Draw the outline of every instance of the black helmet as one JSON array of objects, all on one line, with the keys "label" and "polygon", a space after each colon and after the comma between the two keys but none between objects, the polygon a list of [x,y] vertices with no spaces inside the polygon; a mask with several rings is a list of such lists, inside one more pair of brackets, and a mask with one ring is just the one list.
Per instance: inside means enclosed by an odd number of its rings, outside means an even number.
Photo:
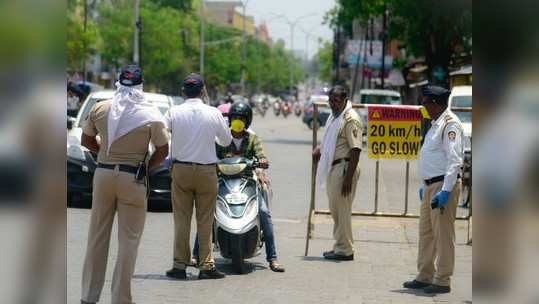
[{"label": "black helmet", "polygon": [[246,119],[246,124],[245,128],[248,129],[252,121],[253,114],[251,106],[247,103],[242,101],[240,102],[233,103],[229,110],[228,116],[229,118],[229,123],[232,121],[233,117],[242,117]]},{"label": "black helmet", "polygon": [[123,85],[128,86],[133,86],[141,84],[143,81],[143,73],[141,68],[136,65],[128,65],[124,67],[121,70],[119,78],[119,82]]}]

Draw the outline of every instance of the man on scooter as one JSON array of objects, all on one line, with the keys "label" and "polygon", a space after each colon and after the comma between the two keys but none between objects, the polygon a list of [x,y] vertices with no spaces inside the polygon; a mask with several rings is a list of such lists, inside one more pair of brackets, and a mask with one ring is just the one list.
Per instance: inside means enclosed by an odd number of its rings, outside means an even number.
[{"label": "man on scooter", "polygon": [[[237,102],[232,105],[229,111],[229,122],[233,139],[232,143],[226,147],[216,145],[217,151],[217,157],[220,159],[237,156],[250,159],[257,158],[260,164],[260,168],[267,169],[269,164],[260,140],[252,130],[248,129],[252,121],[253,114],[251,106],[247,103],[243,102]],[[269,178],[263,170],[257,169],[256,174],[261,183],[263,190],[263,200],[260,200],[260,222],[265,244],[266,256],[270,269],[275,272],[284,272],[285,268],[278,263],[276,251],[272,220],[268,205],[271,191]],[[193,257],[198,257],[198,240],[196,240],[193,252]]]}]

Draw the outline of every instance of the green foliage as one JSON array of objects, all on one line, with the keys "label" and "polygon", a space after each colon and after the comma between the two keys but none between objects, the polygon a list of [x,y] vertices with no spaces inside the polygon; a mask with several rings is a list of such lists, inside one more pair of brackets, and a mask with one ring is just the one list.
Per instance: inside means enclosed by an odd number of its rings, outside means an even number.
[{"label": "green foliage", "polygon": [[322,81],[330,83],[331,81],[331,75],[333,59],[333,44],[327,41],[323,43],[322,49],[321,47],[317,53],[319,64],[319,77]]},{"label": "green foliage", "polygon": [[[82,69],[84,60],[86,60],[94,53],[97,46],[98,33],[95,24],[92,20],[88,19],[86,31],[84,30],[83,17],[75,14],[74,11],[68,11],[66,29],[66,50],[68,67],[73,70],[77,70]],[[75,7],[76,3],[72,0],[71,4],[74,9]]]},{"label": "green foliage", "polygon": [[[140,59],[145,75],[145,86],[149,89],[172,95],[178,95],[181,81],[188,73],[199,71],[199,62],[200,26],[198,14],[199,1],[177,1],[154,0],[141,2],[140,13],[142,24],[140,40]],[[68,63],[74,70],[81,67],[81,53],[89,55],[81,50],[83,42],[93,47],[101,56],[104,70],[113,71],[125,64],[132,62],[133,53],[134,23],[133,2],[129,0],[102,1],[97,5],[98,17],[88,37],[81,35],[82,20],[72,16],[80,3],[76,0],[68,0],[68,23],[70,27],[67,40],[68,50]],[[247,40],[245,69],[247,93],[254,93],[260,91],[276,93],[285,90],[289,85],[289,68],[292,69],[294,82],[302,81],[305,76],[299,59],[293,57],[291,52],[285,50],[283,43],[276,43],[271,46],[249,36]],[[241,73],[242,32],[231,28],[206,23],[205,34],[206,41],[204,75],[209,91],[223,93],[231,87],[239,88]]]}]

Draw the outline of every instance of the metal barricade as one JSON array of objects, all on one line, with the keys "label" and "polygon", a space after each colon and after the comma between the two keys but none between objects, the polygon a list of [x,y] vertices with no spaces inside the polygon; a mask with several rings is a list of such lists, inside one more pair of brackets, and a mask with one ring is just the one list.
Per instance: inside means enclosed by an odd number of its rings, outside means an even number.
[{"label": "metal barricade", "polygon": [[[371,212],[366,212],[352,211],[352,216],[367,216],[405,218],[419,218],[419,214],[412,214],[408,213],[409,201],[409,178],[410,164],[408,160],[406,162],[404,201],[404,211],[400,213],[379,212],[378,207],[379,180],[380,170],[380,162],[376,159],[375,177],[374,210]],[[316,179],[317,165],[313,160],[311,173],[311,196],[307,227],[305,251],[305,256],[308,256],[309,243],[314,229],[313,218],[316,215],[330,215],[330,210],[318,210],[315,208],[316,194]],[[312,149],[316,148],[318,141],[317,133],[318,129],[318,107],[328,107],[328,103],[318,102],[314,102],[313,108]],[[471,187],[469,191],[470,198],[470,202],[467,216],[456,217],[457,220],[467,220],[467,244],[471,244],[471,239],[470,228],[472,216]],[[472,112],[472,107],[455,107],[450,110],[456,112]],[[370,105],[364,104],[353,104],[352,108],[366,108]]]}]

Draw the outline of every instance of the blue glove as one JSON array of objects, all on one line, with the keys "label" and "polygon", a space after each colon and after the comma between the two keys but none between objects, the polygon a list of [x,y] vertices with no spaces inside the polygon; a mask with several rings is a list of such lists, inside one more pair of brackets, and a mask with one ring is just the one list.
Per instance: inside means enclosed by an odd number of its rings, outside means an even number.
[{"label": "blue glove", "polygon": [[447,203],[449,198],[450,192],[448,191],[440,191],[434,196],[431,202],[431,208],[434,209],[439,207],[440,208],[444,207]]},{"label": "blue glove", "polygon": [[424,189],[422,186],[420,189],[419,187],[419,195],[420,201],[423,201]]}]

